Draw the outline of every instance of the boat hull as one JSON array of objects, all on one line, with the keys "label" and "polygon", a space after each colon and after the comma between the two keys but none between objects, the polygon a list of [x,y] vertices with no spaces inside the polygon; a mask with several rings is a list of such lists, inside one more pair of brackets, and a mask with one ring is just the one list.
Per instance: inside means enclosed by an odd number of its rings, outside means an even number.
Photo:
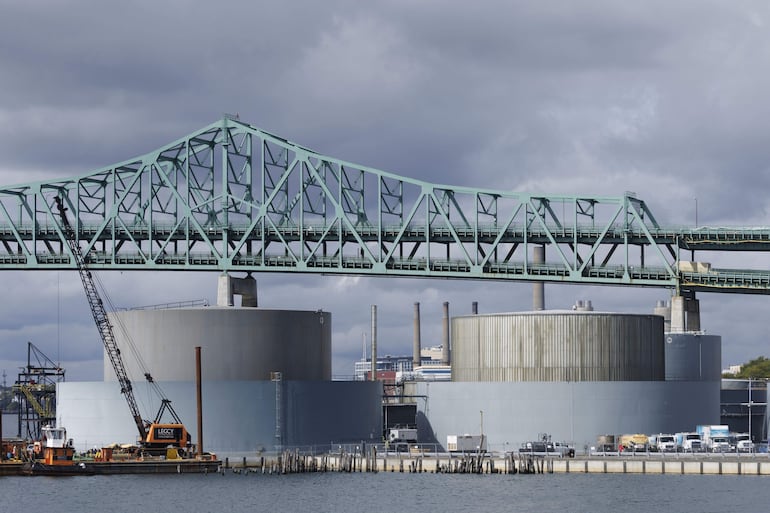
[{"label": "boat hull", "polygon": [[210,473],[217,472],[222,464],[219,460],[186,460],[172,461],[165,460],[161,461],[122,461],[100,462],[74,462],[69,465],[50,465],[40,462],[27,463],[21,467],[21,473],[25,475],[66,476],[89,475],[138,474],[169,474],[192,473]]}]

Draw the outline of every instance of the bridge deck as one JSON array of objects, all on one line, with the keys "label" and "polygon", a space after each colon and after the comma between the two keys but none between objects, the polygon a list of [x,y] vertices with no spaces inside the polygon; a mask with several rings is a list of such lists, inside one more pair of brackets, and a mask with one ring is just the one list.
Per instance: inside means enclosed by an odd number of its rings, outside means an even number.
[{"label": "bridge deck", "polygon": [[[770,251],[770,227],[663,227],[645,204],[630,192],[620,197],[536,195],[426,183],[328,157],[237,120],[226,118],[145,155],[74,178],[0,188],[0,269],[76,269],[53,206],[57,198],[68,208],[84,256],[92,269],[258,271],[409,276],[649,286],[725,292],[770,293],[770,269],[686,269],[679,265],[703,251],[731,252],[738,260],[743,252]],[[546,262],[534,262],[533,246],[545,247]]]}]

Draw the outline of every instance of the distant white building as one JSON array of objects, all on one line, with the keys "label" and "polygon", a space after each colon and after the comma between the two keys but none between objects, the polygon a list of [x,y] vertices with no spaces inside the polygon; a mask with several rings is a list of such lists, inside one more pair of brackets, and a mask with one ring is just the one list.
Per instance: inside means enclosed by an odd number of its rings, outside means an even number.
[{"label": "distant white building", "polygon": [[428,364],[424,364],[408,372],[396,373],[396,383],[401,383],[405,381],[451,381],[451,366],[442,364],[440,360],[438,361],[432,361]]},{"label": "distant white building", "polygon": [[[442,346],[421,349],[421,366],[413,367],[413,356],[387,356],[378,357],[376,366],[378,375],[386,375],[391,378],[397,383],[404,381],[449,381],[451,377],[451,366],[443,365],[441,361],[442,351]],[[354,374],[356,381],[363,381],[369,378],[371,370],[371,358],[364,355],[362,359],[355,363]]]}]

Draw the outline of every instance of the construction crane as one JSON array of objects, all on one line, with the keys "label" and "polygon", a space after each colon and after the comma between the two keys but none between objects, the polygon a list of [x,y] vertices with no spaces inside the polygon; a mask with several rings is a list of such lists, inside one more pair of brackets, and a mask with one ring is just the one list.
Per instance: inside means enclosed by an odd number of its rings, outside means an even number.
[{"label": "construction crane", "polygon": [[[74,230],[69,221],[66,213],[67,209],[64,205],[61,197],[55,195],[54,200],[60,217],[66,240],[74,257],[92,314],[107,354],[109,358],[139,434],[140,448],[147,453],[162,453],[169,446],[183,450],[190,445],[190,436],[168,399],[162,393],[150,374],[145,372],[146,380],[152,384],[161,399],[161,406],[152,422],[143,421],[133,390],[132,383],[128,376],[115,336],[112,325],[109,320],[102,300],[90,271],[89,271]],[[166,411],[171,415],[175,422],[164,424],[160,421]]]}]

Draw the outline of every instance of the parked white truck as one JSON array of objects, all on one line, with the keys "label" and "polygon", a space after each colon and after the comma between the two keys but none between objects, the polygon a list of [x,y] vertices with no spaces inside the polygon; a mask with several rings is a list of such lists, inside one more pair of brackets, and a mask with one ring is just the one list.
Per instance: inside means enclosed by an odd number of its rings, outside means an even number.
[{"label": "parked white truck", "polygon": [[754,452],[754,445],[748,433],[735,433],[731,435],[731,449],[735,452],[743,452],[747,453]]},{"label": "parked white truck", "polygon": [[696,432],[681,432],[676,434],[677,450],[679,452],[702,452],[704,449],[701,435]]},{"label": "parked white truck", "polygon": [[675,436],[672,434],[667,434],[659,433],[659,434],[650,436],[650,449],[655,452],[659,452],[670,453],[677,452],[677,445]]},{"label": "parked white truck", "polygon": [[703,440],[704,450],[711,452],[730,452],[729,433],[729,426],[725,425],[698,425],[696,428],[696,432],[700,434]]}]

